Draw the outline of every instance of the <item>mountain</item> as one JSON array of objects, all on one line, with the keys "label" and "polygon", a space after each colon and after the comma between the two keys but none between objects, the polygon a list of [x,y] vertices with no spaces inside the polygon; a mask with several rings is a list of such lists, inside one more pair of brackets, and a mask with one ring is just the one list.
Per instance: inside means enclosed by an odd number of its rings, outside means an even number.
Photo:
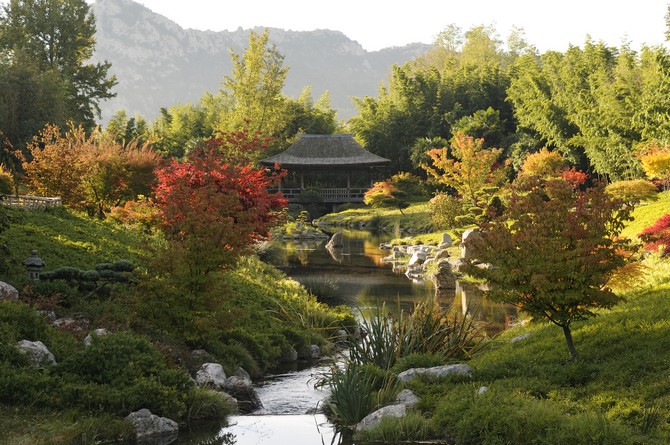
[{"label": "mountain", "polygon": [[[113,64],[110,72],[118,77],[117,98],[101,103],[104,124],[117,111],[123,109],[131,116],[139,114],[152,121],[160,114],[160,108],[179,103],[197,102],[206,91],[214,92],[219,89],[223,77],[231,72],[230,50],[242,54],[248,42],[249,30],[223,31],[219,32],[184,29],[174,22],[131,0],[97,0],[92,6],[97,26],[94,62],[106,60]],[[325,91],[329,91],[333,108],[338,111],[338,119],[346,120],[357,113],[350,97],[377,96],[379,83],[386,80],[393,64],[400,65],[427,51],[429,45],[417,43],[370,52],[338,31],[320,30],[301,32],[270,28],[270,40],[285,57],[284,65],[290,67],[283,94],[297,99],[304,86],[312,86],[314,101]]]}]

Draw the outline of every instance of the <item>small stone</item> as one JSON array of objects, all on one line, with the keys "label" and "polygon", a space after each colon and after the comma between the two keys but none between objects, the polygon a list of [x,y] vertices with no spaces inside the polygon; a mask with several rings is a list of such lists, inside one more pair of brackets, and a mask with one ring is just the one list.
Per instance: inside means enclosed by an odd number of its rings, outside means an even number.
[{"label": "small stone", "polygon": [[174,435],[178,433],[178,424],[172,420],[152,414],[148,409],[142,409],[127,415],[126,420],[133,424],[138,439],[141,439],[154,436]]},{"label": "small stone", "polygon": [[420,401],[419,397],[410,390],[408,389],[404,389],[397,395],[396,400],[396,404],[401,404],[409,407],[413,406]]},{"label": "small stone", "polygon": [[344,247],[343,243],[344,241],[344,237],[342,233],[338,232],[333,235],[329,241],[326,246],[328,248],[340,248]]},{"label": "small stone", "polygon": [[235,371],[234,376],[238,377],[251,381],[251,378],[248,372],[243,368],[238,366]]},{"label": "small stone", "polygon": [[450,256],[449,251],[445,249],[439,249],[435,254],[434,256],[435,260],[448,259]]},{"label": "small stone", "polygon": [[488,392],[489,388],[487,386],[483,386],[478,389],[477,394],[478,395],[480,396]]},{"label": "small stone", "polygon": [[386,406],[368,415],[356,425],[355,430],[358,431],[364,431],[372,429],[379,425],[384,418],[399,418],[405,416],[407,407],[401,404],[393,405]]},{"label": "small stone", "polygon": [[522,341],[528,338],[533,334],[531,333],[526,333],[515,337],[510,340],[511,343],[515,343],[521,341]]},{"label": "small stone", "polygon": [[453,245],[453,241],[451,237],[448,233],[444,233],[442,237],[442,239],[439,244],[439,248],[441,249],[445,249],[452,246]]},{"label": "small stone", "polygon": [[464,232],[462,236],[461,253],[461,257],[466,260],[474,260],[476,256],[476,253],[471,245],[472,240],[476,239],[481,238],[481,233],[480,235],[479,229],[469,229]]},{"label": "small stone", "polygon": [[427,253],[421,250],[419,251],[415,251],[409,261],[408,265],[411,266],[423,264],[426,261],[427,257]]},{"label": "small stone", "polygon": [[84,342],[85,346],[89,346],[91,345],[93,340],[93,336],[97,336],[98,337],[108,335],[109,333],[106,329],[102,328],[98,328],[93,332],[88,335],[87,336],[84,340]]}]

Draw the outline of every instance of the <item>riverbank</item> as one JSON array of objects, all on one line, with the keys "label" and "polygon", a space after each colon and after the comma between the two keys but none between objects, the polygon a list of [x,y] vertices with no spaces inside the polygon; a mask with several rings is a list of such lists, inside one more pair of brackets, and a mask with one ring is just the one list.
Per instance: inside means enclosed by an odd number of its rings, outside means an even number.
[{"label": "riverbank", "polygon": [[670,381],[667,377],[667,365],[670,361],[670,323],[667,318],[670,305],[670,261],[651,256],[643,264],[649,269],[634,288],[623,293],[626,301],[588,321],[576,323],[573,328],[573,335],[580,354],[577,360],[567,358],[562,331],[547,323],[519,326],[508,330],[491,342],[486,350],[475,355],[468,363],[474,370],[471,378],[413,382],[408,385],[422,400],[417,410],[427,419],[438,437],[448,438],[454,443],[477,443],[482,444],[509,443],[578,444],[590,443],[609,444],[664,444],[670,442]]},{"label": "riverbank", "polygon": [[[547,444],[664,444],[670,442],[670,381],[667,377],[667,365],[670,361],[670,323],[667,318],[670,302],[670,259],[664,259],[655,254],[645,254],[635,273],[620,281],[617,292],[625,300],[610,310],[600,310],[595,318],[573,324],[573,336],[579,352],[577,360],[567,356],[562,330],[548,323],[518,324],[492,340],[483,351],[475,353],[467,363],[473,370],[470,377],[420,378],[404,385],[420,398],[420,402],[410,410],[406,420],[388,419],[370,432],[361,433],[360,439],[386,442],[408,440],[439,440],[456,444],[540,443]],[[670,210],[670,193],[661,193],[658,201],[637,207],[633,214],[634,220],[628,223],[624,235],[636,241],[636,234]],[[331,215],[327,221],[336,221],[339,226],[354,225],[365,219],[359,213],[348,223],[345,214]],[[407,238],[393,243],[419,244],[418,239]]]},{"label": "riverbank", "polygon": [[[218,398],[197,388],[191,380],[204,362],[220,363],[229,377],[242,368],[255,379],[282,363],[319,354],[328,354],[331,347],[328,339],[338,330],[355,322],[347,308],[331,308],[318,302],[304,288],[274,268],[249,255],[225,272],[210,274],[208,284],[197,294],[189,294],[189,289],[155,271],[152,254],[161,237],[138,227],[125,226],[109,221],[96,221],[62,208],[42,213],[11,209],[9,229],[3,234],[12,255],[9,268],[0,279],[19,289],[19,302],[0,302],[0,427],[6,444],[85,444],[131,438],[134,433],[123,417],[141,408],[149,408],[153,413],[170,418],[183,425],[198,419],[224,418],[231,410],[222,410]],[[72,280],[41,281],[28,287],[22,261],[34,248],[45,262],[47,272],[65,265],[83,271],[93,270],[96,264],[127,260],[135,266],[123,282],[107,285],[104,292],[92,292]],[[15,349],[16,341],[41,341],[54,356],[57,365],[34,368]],[[85,346],[83,339],[97,328],[106,330],[90,347]]]}]

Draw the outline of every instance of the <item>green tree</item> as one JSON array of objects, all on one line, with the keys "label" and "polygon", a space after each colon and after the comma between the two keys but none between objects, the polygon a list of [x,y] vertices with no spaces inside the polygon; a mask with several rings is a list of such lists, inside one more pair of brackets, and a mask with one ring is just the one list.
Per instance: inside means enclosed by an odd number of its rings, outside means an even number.
[{"label": "green tree", "polygon": [[[212,136],[215,127],[207,119],[207,112],[202,103],[197,104],[176,104],[167,108],[160,108],[161,116],[157,118],[152,127],[152,133],[155,138],[154,149],[165,156],[180,158],[193,150],[205,140]],[[203,99],[211,99],[211,95],[206,95]]]},{"label": "green tree", "polygon": [[451,153],[446,147],[432,150],[428,153],[433,165],[423,165],[425,169],[439,182],[448,187],[452,187],[466,201],[473,206],[477,206],[482,191],[489,186],[497,187],[505,181],[506,177],[504,171],[498,164],[498,159],[501,154],[502,149],[484,149],[482,139],[475,139],[469,136],[456,134],[451,144]]},{"label": "green tree", "polygon": [[53,72],[40,73],[35,63],[17,55],[12,63],[0,64],[0,129],[11,143],[19,148],[23,146],[49,122],[65,122],[68,115],[66,103],[66,92],[58,74]]},{"label": "green tree", "polygon": [[35,66],[39,73],[55,75],[63,95],[66,112],[65,119],[81,123],[90,129],[95,125],[95,117],[100,115],[99,102],[114,96],[111,91],[117,80],[107,75],[111,65],[107,62],[95,64],[87,63],[93,53],[95,42],[95,20],[85,0],[10,0],[0,11],[0,50],[5,59],[14,65],[28,61]]},{"label": "green tree", "polygon": [[565,53],[547,52],[540,57],[530,54],[520,57],[511,69],[512,79],[508,94],[521,128],[535,132],[548,148],[557,150],[570,162],[615,180],[639,178],[644,174],[635,156],[635,148],[640,142],[651,139],[670,140],[670,58],[664,47],[643,47],[639,54],[626,45],[616,48],[587,40],[582,47],[571,46]]},{"label": "green tree", "polygon": [[434,49],[427,54],[400,67],[394,67],[388,86],[381,87],[377,99],[369,97],[354,99],[360,115],[351,119],[349,124],[365,148],[377,154],[393,160],[393,168],[397,170],[410,170],[412,163],[424,156],[417,152],[417,141],[422,139],[449,138],[457,131],[454,127],[463,117],[473,117],[482,122],[460,123],[463,127],[486,131],[496,128],[494,132],[501,141],[506,140],[515,130],[516,124],[510,103],[506,101],[506,90],[509,84],[509,76],[505,69],[509,56],[503,50],[491,27],[475,27],[463,35],[458,27],[452,26],[439,35]]},{"label": "green tree", "polygon": [[513,304],[539,320],[547,320],[562,328],[569,351],[574,358],[577,354],[571,332],[571,323],[595,316],[594,309],[611,307],[620,299],[605,286],[615,270],[626,263],[622,253],[626,242],[615,239],[628,217],[629,209],[619,200],[609,196],[601,185],[583,191],[562,179],[544,181],[534,177],[517,179],[503,214],[481,225],[481,238],[470,241],[478,261],[492,265],[488,268],[470,267],[469,273],[490,283],[490,289],[486,294],[493,300]]},{"label": "green tree", "polygon": [[230,114],[225,116],[218,129],[230,131],[245,127],[267,134],[273,134],[277,131],[280,124],[278,117],[284,99],[281,93],[289,67],[283,67],[284,56],[277,50],[276,45],[269,45],[269,33],[267,29],[261,34],[251,31],[249,35],[249,45],[244,54],[237,54],[231,51],[231,59],[233,66],[231,75],[224,78],[222,91],[231,107]]},{"label": "green tree", "polygon": [[152,138],[148,124],[142,116],[138,115],[128,118],[125,110],[119,110],[111,118],[105,130],[105,135],[113,139],[121,145],[125,145],[131,141],[135,141],[141,145],[151,140]]}]

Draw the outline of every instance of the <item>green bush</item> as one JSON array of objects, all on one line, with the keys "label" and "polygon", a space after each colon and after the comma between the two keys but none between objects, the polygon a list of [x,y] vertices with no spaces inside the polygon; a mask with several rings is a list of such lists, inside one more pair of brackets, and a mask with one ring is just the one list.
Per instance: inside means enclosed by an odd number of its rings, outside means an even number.
[{"label": "green bush", "polygon": [[2,337],[13,341],[26,340],[35,341],[39,340],[48,343],[46,340],[47,334],[50,328],[44,315],[39,314],[30,306],[20,302],[0,301],[0,327],[12,337]]},{"label": "green bush", "polygon": [[432,439],[435,435],[430,421],[426,419],[418,413],[409,413],[405,416],[400,418],[388,418],[382,419],[381,423],[376,427],[370,430],[360,432],[355,434],[355,438],[363,442],[374,442],[386,444],[406,442],[418,442]]},{"label": "green bush", "polygon": [[143,408],[147,408],[160,415],[176,418],[186,411],[182,396],[193,386],[186,372],[168,366],[162,354],[145,338],[129,333],[120,333],[94,337],[91,346],[72,354],[56,366],[54,371],[63,381],[62,386],[54,394],[53,405],[63,408],[73,406],[96,412],[106,412],[125,416],[131,411]]},{"label": "green bush", "polygon": [[231,402],[230,398],[217,391],[204,388],[194,388],[186,395],[186,413],[185,418],[187,422],[197,421],[220,420],[236,412],[236,406]]},{"label": "green bush", "polygon": [[126,332],[93,337],[90,346],[75,353],[63,360],[59,365],[62,372],[75,375],[86,383],[109,384],[120,386],[127,384],[138,378],[153,375],[160,375],[165,369],[166,364],[164,358],[156,348],[145,338]]},{"label": "green bush", "polygon": [[457,218],[465,213],[463,201],[451,195],[445,194],[440,194],[431,199],[428,206],[429,208],[431,222],[436,229],[450,229],[461,225],[457,222]]},{"label": "green bush", "polygon": [[0,363],[0,403],[29,406],[30,405],[43,406],[49,395],[53,391],[58,388],[58,382],[48,373],[31,367],[17,368],[12,363]]}]

